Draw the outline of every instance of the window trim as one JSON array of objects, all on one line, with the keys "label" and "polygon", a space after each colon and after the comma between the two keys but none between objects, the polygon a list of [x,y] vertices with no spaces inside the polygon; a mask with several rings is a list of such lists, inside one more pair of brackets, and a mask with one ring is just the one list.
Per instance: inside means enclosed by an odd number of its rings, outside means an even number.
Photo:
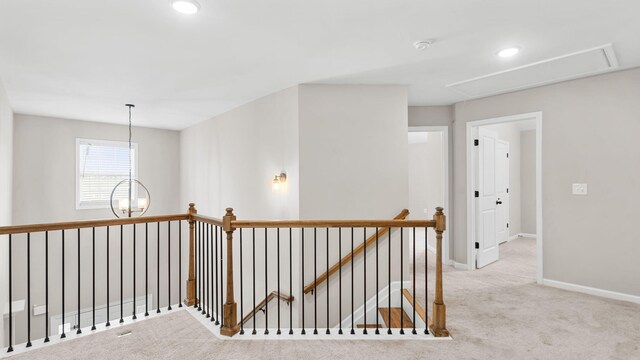
[{"label": "window trim", "polygon": [[[104,204],[98,203],[97,201],[89,202],[80,202],[80,183],[79,179],[80,171],[79,169],[80,165],[79,161],[80,161],[79,147],[82,142],[90,142],[93,144],[110,146],[115,147],[123,147],[128,148],[128,142],[124,141],[119,141],[99,139],[80,138],[76,138],[75,149],[76,156],[75,159],[75,210],[82,210],[110,209],[110,205],[108,202]],[[138,143],[132,142],[131,147],[134,152],[133,170],[134,178],[138,173]]]}]

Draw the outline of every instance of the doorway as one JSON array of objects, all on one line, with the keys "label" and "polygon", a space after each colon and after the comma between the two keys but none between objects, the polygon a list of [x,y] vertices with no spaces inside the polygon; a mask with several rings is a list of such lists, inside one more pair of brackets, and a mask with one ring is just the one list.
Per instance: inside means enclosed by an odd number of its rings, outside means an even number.
[{"label": "doorway", "polygon": [[[408,139],[409,159],[409,219],[432,219],[436,207],[443,207],[446,215],[446,225],[448,229],[451,215],[449,205],[449,132],[447,126],[420,126],[416,127],[409,127]],[[435,254],[435,237],[428,237],[427,249],[424,248],[424,244],[419,240],[416,244],[416,249],[410,249],[411,253],[420,254],[427,250]],[[446,230],[443,239],[443,261],[447,264],[451,263],[450,257],[449,236]],[[416,229],[416,238],[424,238],[424,229]]]},{"label": "doorway", "polygon": [[531,238],[535,243],[535,262],[537,283],[542,283],[542,212],[541,189],[541,136],[542,114],[538,112],[467,122],[467,184],[470,196],[467,202],[468,251],[469,269],[475,269],[485,267],[499,261],[501,244],[524,237]]}]

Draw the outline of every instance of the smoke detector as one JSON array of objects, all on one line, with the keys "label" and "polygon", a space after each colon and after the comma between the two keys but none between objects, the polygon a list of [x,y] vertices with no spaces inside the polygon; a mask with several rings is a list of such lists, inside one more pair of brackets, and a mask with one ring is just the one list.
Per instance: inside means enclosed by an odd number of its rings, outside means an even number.
[{"label": "smoke detector", "polygon": [[414,46],[416,49],[417,50],[422,51],[427,49],[436,41],[433,39],[429,39],[427,40],[423,40],[414,42]]}]

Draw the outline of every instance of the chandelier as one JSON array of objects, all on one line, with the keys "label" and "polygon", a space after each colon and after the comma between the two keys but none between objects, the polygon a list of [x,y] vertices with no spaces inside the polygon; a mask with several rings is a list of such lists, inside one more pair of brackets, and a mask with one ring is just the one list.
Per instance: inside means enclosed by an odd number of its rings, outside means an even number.
[{"label": "chandelier", "polygon": [[149,208],[151,199],[149,191],[139,180],[132,178],[132,144],[131,140],[132,136],[132,108],[136,106],[132,104],[127,104],[124,106],[128,107],[129,120],[128,127],[129,131],[128,150],[129,165],[128,170],[128,178],[121,181],[113,188],[110,198],[111,209],[115,216],[119,218],[123,217],[142,216]]}]

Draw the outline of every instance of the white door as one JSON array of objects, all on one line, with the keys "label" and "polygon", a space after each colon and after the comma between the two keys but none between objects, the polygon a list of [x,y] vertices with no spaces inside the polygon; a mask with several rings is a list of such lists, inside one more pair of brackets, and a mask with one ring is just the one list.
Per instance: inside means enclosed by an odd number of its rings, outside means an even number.
[{"label": "white door", "polygon": [[480,127],[478,130],[478,190],[479,194],[476,202],[477,206],[477,257],[476,262],[477,268],[483,267],[499,259],[499,244],[497,236],[497,226],[498,222],[497,205],[497,199],[496,162],[497,158],[496,154],[497,132]]},{"label": "white door", "polygon": [[509,237],[509,230],[508,226],[509,220],[509,195],[508,191],[509,183],[509,159],[508,155],[509,151],[509,143],[503,140],[496,140],[496,161],[495,165],[496,173],[496,196],[497,194],[496,207],[496,229],[497,233],[496,236],[499,244],[507,241]]}]

